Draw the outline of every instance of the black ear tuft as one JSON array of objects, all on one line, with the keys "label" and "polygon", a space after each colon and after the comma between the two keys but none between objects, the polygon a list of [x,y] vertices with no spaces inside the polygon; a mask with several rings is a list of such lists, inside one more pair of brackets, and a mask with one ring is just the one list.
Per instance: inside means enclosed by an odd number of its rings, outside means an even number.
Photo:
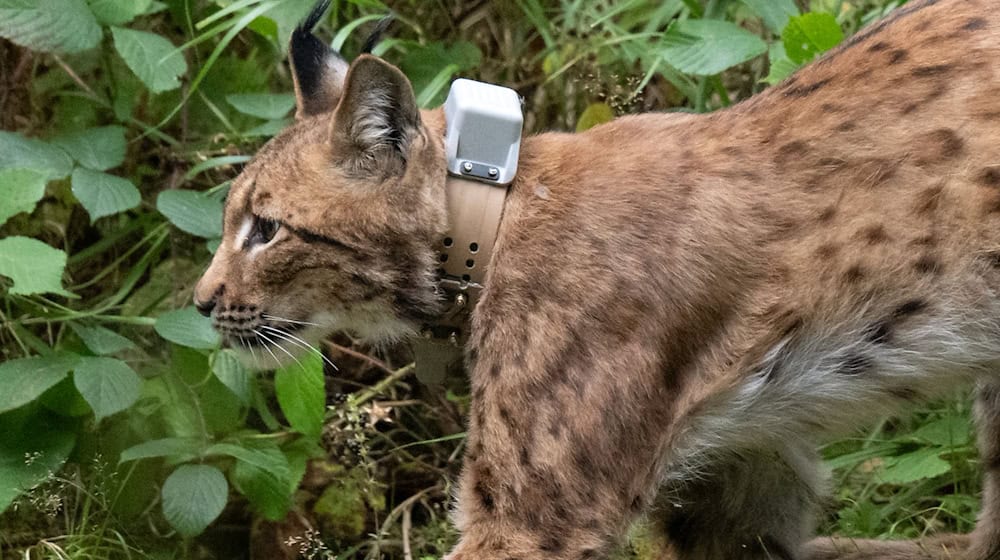
[{"label": "black ear tuft", "polygon": [[380,19],[367,38],[364,43],[361,50],[361,54],[370,54],[374,48],[379,42],[381,40],[382,36],[394,20],[393,16],[390,14]]},{"label": "black ear tuft", "polygon": [[332,111],[335,107],[342,89],[348,65],[339,54],[331,49],[312,32],[330,6],[330,0],[319,0],[309,14],[292,33],[290,43],[290,55],[298,108],[297,115],[302,116]]}]

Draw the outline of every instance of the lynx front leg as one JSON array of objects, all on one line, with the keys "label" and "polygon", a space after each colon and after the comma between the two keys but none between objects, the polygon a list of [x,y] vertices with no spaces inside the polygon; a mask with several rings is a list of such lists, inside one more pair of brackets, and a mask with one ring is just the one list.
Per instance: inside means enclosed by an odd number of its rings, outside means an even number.
[{"label": "lynx front leg", "polygon": [[[639,352],[615,356],[614,370],[591,359],[592,354],[579,342],[572,341],[549,361],[506,356],[501,367],[482,357],[473,374],[473,397],[467,453],[459,492],[455,523],[463,534],[451,560],[537,560],[602,558],[632,520],[654,497],[671,396],[651,359]],[[526,369],[508,368],[505,364],[524,365]]]}]

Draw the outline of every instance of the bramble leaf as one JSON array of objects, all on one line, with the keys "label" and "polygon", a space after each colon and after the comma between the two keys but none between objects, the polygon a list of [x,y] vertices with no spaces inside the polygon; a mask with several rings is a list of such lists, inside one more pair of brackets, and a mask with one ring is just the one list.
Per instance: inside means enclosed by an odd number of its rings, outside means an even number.
[{"label": "bramble leaf", "polygon": [[228,497],[228,486],[225,476],[218,468],[207,465],[196,465],[186,464],[179,467],[166,479],[161,491],[163,513],[168,522],[183,536],[190,537],[198,535],[221,514]]},{"label": "bramble leaf", "polygon": [[175,89],[180,86],[179,77],[187,71],[187,65],[183,56],[168,39],[154,33],[117,27],[111,28],[116,49],[131,70],[146,86],[153,94]]},{"label": "bramble leaf", "polygon": [[14,282],[8,291],[12,294],[27,295],[43,293],[52,293],[70,297],[77,297],[62,288],[62,275],[65,268],[67,256],[64,252],[35,239],[21,236],[13,236],[0,240],[0,275],[8,277]]}]

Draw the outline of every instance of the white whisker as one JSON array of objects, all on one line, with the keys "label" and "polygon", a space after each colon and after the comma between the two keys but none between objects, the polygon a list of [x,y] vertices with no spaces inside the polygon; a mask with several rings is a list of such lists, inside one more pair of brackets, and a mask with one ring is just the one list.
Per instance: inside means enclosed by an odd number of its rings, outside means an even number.
[{"label": "white whisker", "polygon": [[276,333],[286,339],[317,354],[321,359],[332,367],[335,371],[339,371],[339,368],[317,348],[301,338],[287,331],[274,327],[265,325],[263,328],[267,329],[273,333]]},{"label": "white whisker", "polygon": [[[269,353],[276,363],[276,366],[278,367],[282,366],[280,361],[273,352],[268,344],[262,344],[262,347]],[[266,341],[270,342],[269,340],[256,330],[254,330],[255,335],[262,338]],[[273,344],[273,342],[270,343]]]},{"label": "white whisker", "polygon": [[250,352],[255,364],[259,363],[257,359],[252,345],[245,339],[241,336],[237,336],[238,339],[245,348]]},{"label": "white whisker", "polygon": [[[294,360],[298,364],[300,368],[305,369],[299,360],[292,354],[278,343],[276,342],[259,331],[255,329],[254,330],[255,333],[262,338],[271,345],[276,347]],[[270,348],[267,346],[264,347],[270,351]],[[272,358],[274,355],[272,351]],[[277,358],[274,359],[277,361]]]}]

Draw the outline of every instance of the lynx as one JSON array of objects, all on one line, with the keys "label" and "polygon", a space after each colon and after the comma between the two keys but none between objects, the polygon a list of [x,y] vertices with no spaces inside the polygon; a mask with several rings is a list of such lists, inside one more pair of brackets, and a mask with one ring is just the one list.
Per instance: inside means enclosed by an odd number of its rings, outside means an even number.
[{"label": "lynx", "polygon": [[[473,390],[468,439],[454,519],[462,535],[450,560],[592,559],[604,556],[636,516],[656,518],[677,559],[1000,559],[1000,161],[1000,9],[987,0],[914,0],[782,83],[734,107],[711,114],[648,114],[623,117],[580,134],[546,133],[524,139],[517,177],[510,187],[481,298],[472,313],[466,360]],[[297,121],[263,147],[235,180],[226,202],[223,240],[194,297],[229,343],[294,353],[291,335],[310,341],[342,329],[376,342],[404,339],[443,312],[437,277],[438,251],[448,229],[443,111],[418,109],[408,79],[391,64],[365,53],[349,64],[311,33],[327,4],[322,1],[291,39],[290,56],[298,102]],[[894,411],[952,390],[958,384],[978,384],[977,416],[985,484],[980,524],[972,534],[919,542],[812,540],[814,506],[825,490],[814,446]]]}]

